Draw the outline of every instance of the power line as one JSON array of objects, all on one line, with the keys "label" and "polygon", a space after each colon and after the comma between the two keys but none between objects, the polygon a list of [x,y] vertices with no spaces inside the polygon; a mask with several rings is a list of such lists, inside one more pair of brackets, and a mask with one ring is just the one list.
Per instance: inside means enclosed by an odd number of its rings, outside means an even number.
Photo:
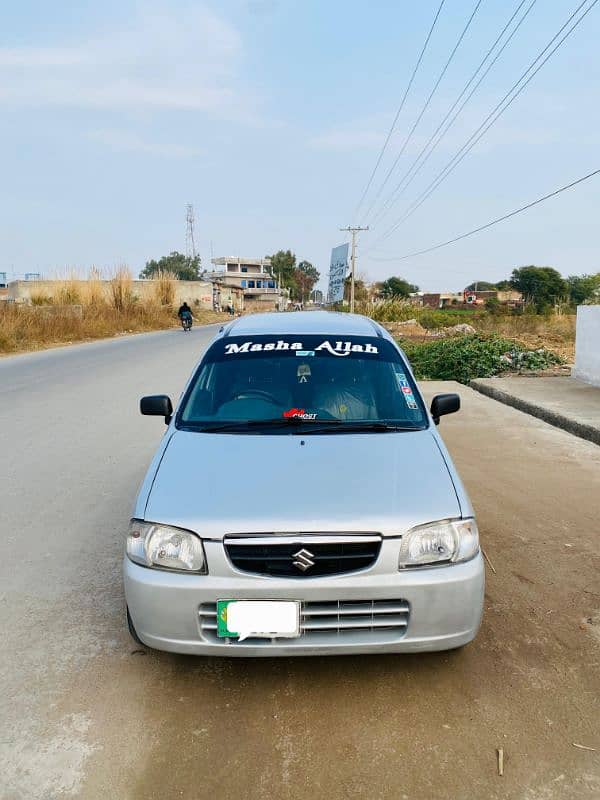
[{"label": "power line", "polygon": [[477,0],[473,10],[445,64],[417,118],[406,137],[398,154],[387,173],[383,182],[366,212],[366,216],[368,217],[384,189],[391,175],[395,169],[400,159],[404,153],[415,131],[427,109],[456,53],[474,18],[483,0]]},{"label": "power line", "polygon": [[[583,20],[599,0],[594,0],[537,67],[522,85],[515,91],[527,74],[546,52],[574,18],[588,0],[583,0],[555,35],[529,66],[477,129],[436,177],[414,202],[410,205],[402,217],[373,243],[373,247],[393,234],[428,198],[449,175],[521,93],[540,70]],[[502,106],[510,96],[506,105]]]},{"label": "power line", "polygon": [[435,251],[442,248],[478,233],[527,210],[599,174],[600,174],[600,169],[596,169],[588,174],[537,199],[513,211],[474,229],[451,239],[433,246],[396,257],[372,257],[377,261],[400,261]]},{"label": "power line", "polygon": [[463,97],[519,12],[526,0],[521,0],[506,24],[455,101],[425,145],[377,213],[373,221],[375,222],[382,218],[395,203],[421,170],[454,123],[521,26],[538,0],[531,0],[530,4],[462,104],[420,164],[418,163]]},{"label": "power line", "polygon": [[374,179],[376,173],[379,166],[403,108],[409,92],[421,63],[445,1],[441,0],[440,4],[434,18],[410,78],[391,126],[370,176],[355,211],[355,217],[361,207]]}]

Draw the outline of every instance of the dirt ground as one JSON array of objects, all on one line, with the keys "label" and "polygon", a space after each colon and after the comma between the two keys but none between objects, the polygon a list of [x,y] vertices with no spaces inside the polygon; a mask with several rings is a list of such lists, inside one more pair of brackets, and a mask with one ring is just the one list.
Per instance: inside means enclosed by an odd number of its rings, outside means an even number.
[{"label": "dirt ground", "polygon": [[[517,317],[488,315],[482,318],[474,316],[460,321],[471,325],[478,332],[497,335],[516,342],[531,350],[543,348],[553,351],[568,365],[572,365],[575,358],[575,316],[569,315],[558,317]],[[414,341],[422,342],[436,339],[436,329],[426,329],[416,320],[407,322],[385,322],[385,327],[396,337],[408,338]]]}]

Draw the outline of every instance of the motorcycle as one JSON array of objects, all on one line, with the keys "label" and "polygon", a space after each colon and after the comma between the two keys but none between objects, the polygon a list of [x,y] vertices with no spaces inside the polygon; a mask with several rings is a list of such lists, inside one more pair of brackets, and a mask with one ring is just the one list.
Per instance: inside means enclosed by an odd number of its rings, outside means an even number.
[{"label": "motorcycle", "polygon": [[182,314],[181,319],[181,325],[185,333],[191,331],[192,325],[192,318],[191,314]]}]

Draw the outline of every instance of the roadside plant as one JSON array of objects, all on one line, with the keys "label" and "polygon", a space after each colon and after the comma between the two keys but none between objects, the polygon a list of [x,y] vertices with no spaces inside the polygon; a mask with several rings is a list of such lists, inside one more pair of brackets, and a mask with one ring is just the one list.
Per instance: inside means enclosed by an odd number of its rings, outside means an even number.
[{"label": "roadside plant", "polygon": [[113,306],[116,310],[121,312],[126,310],[134,304],[134,299],[132,291],[132,278],[131,273],[127,267],[120,267],[116,272],[114,276],[110,281],[110,285],[112,301]]},{"label": "roadside plant", "polygon": [[178,278],[174,273],[166,271],[157,271],[154,275],[154,298],[157,303],[162,306],[172,306],[175,298],[175,282]]},{"label": "roadside plant", "polygon": [[399,341],[411,363],[417,378],[423,380],[455,380],[465,384],[476,378],[491,377],[507,370],[530,369],[534,370],[546,368],[561,363],[560,357],[554,353],[543,348],[533,351],[527,350],[514,342],[500,337],[474,334],[418,343],[407,340]]}]

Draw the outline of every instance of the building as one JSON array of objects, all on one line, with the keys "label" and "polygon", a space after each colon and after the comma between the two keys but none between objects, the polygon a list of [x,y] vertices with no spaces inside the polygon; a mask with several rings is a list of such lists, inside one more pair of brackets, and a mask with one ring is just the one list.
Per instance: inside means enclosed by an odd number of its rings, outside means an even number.
[{"label": "building", "polygon": [[245,310],[282,310],[287,304],[287,293],[279,288],[278,282],[271,271],[271,261],[269,257],[256,259],[237,257],[221,257],[215,258],[210,261],[217,269],[205,274],[204,278],[219,286],[221,293],[231,287],[243,290],[244,306]]},{"label": "building", "polygon": [[463,291],[464,297],[464,303],[473,306],[484,306],[487,300],[492,298],[497,299],[500,304],[512,307],[518,307],[523,305],[523,301],[522,294],[515,290],[465,290]]},{"label": "building", "polygon": [[463,293],[442,292],[440,293],[423,293],[421,296],[421,303],[423,307],[435,308],[439,309],[458,305],[463,303]]}]

